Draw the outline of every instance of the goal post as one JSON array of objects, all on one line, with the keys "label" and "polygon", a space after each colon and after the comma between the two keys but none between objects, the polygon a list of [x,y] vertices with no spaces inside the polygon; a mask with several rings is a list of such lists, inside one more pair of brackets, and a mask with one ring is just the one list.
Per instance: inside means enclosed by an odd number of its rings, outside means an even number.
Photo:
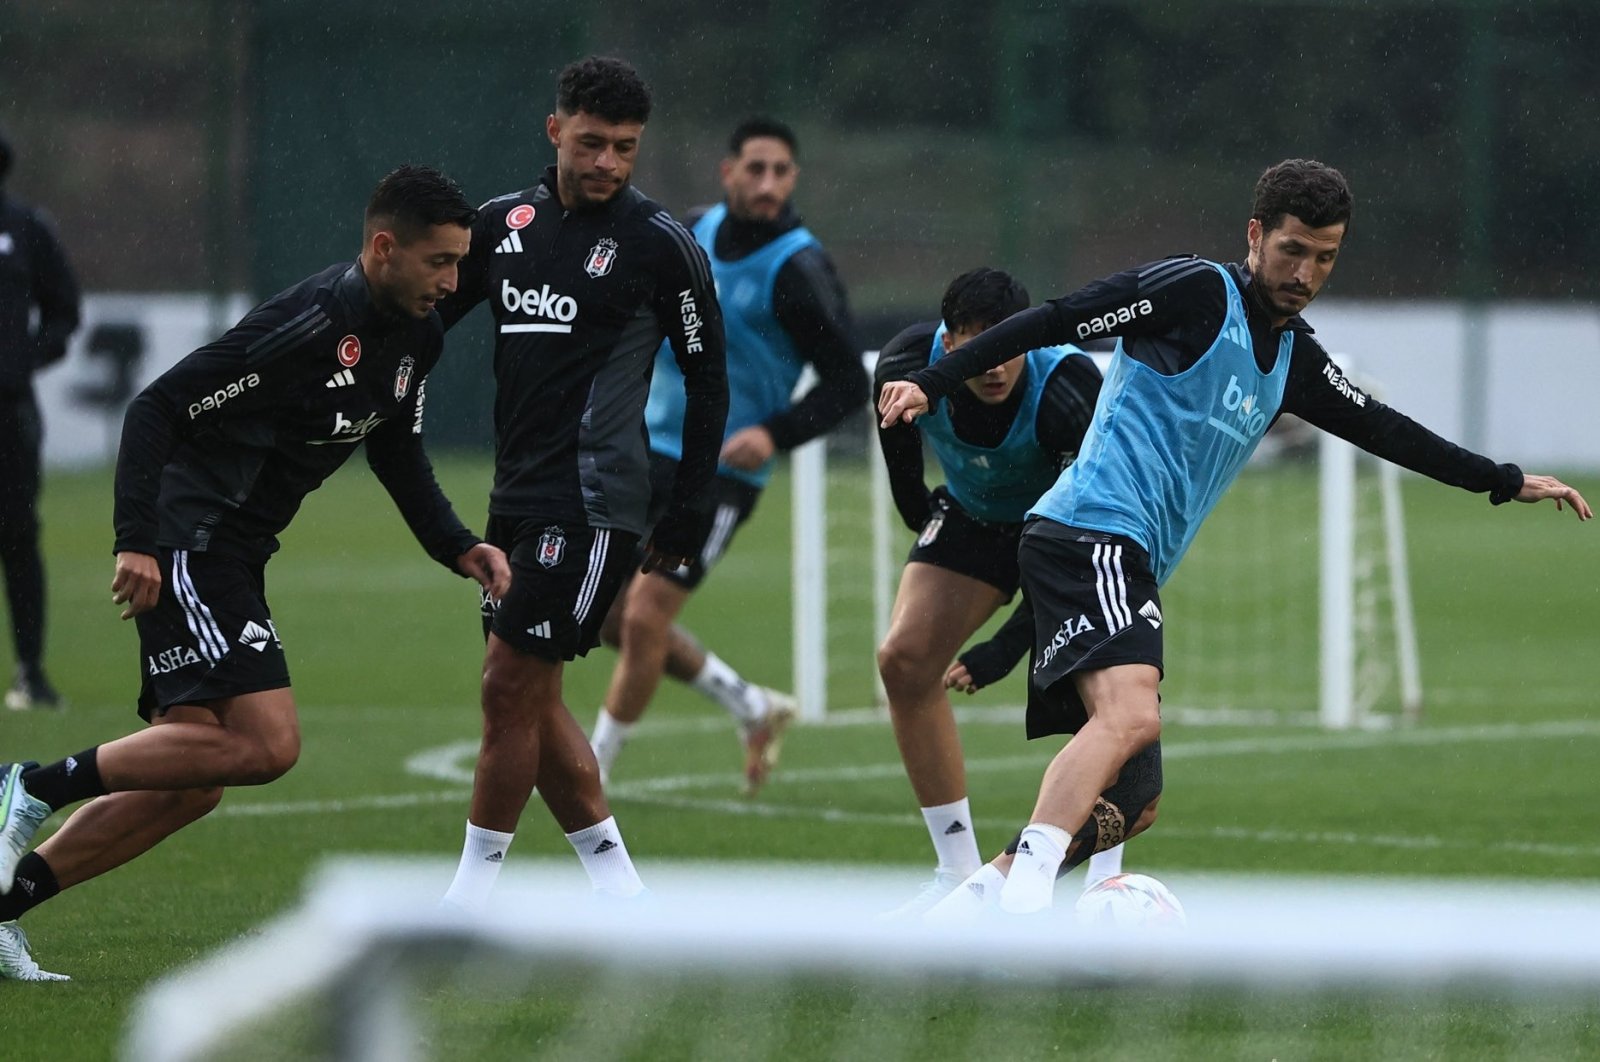
[{"label": "goal post", "polygon": [[[1222,502],[1164,594],[1179,622],[1168,641],[1167,709],[1173,717],[1204,722],[1307,722],[1333,729],[1394,725],[1417,719],[1423,699],[1409,576],[1399,470],[1326,433],[1315,432],[1316,442],[1271,438]],[[873,660],[884,637],[909,535],[898,524],[876,438],[876,417],[868,415],[860,428],[843,428],[832,444],[816,439],[792,453],[794,684],[803,721],[822,721],[830,710],[883,704]],[[1253,584],[1263,566],[1274,572],[1272,585]],[[866,352],[862,360],[871,372],[877,352]]]},{"label": "goal post", "polygon": [[1162,873],[1188,913],[1185,929],[1132,931],[1077,925],[1070,905],[1041,915],[946,926],[885,922],[880,912],[904,898],[905,869],[795,864],[657,864],[646,900],[608,902],[593,894],[569,859],[508,866],[483,917],[441,908],[437,897],[453,862],[365,858],[331,863],[313,877],[298,908],[151,986],[133,1006],[121,1057],[139,1062],[337,1058],[361,1062],[420,1062],[436,1058],[793,1058],[958,1059],[996,1052],[1025,1058],[1072,1053],[1105,1057],[1266,1057],[1316,1057],[1379,1044],[1386,1057],[1456,1057],[1487,1034],[1495,1058],[1587,1057],[1600,1013],[1600,891],[1592,884],[1260,877]]}]

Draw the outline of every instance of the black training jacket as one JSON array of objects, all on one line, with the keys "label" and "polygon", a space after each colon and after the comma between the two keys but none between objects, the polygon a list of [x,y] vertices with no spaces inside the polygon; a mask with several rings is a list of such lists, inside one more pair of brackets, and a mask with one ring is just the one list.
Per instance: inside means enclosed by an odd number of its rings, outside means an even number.
[{"label": "black training jacket", "polygon": [[[430,556],[453,571],[456,559],[480,540],[460,523],[436,481],[422,443],[424,380],[440,358],[444,331],[436,311],[419,320],[375,306],[359,263],[336,264],[260,304],[223,336],[186,356],[134,398],[125,419],[115,478],[115,549],[154,554],[157,546],[222,553],[260,564],[268,558],[305,497],[345,462],[362,441],[371,467]],[[351,527],[352,549],[359,546],[361,530]]]},{"label": "black training jacket", "polygon": [[727,412],[727,383],[722,319],[706,256],[689,233],[659,205],[629,186],[598,208],[568,211],[561,206],[553,167],[531,188],[490,200],[480,211],[457,291],[438,306],[447,329],[480,302],[488,301],[495,325],[495,476],[489,510],[496,515],[535,517],[644,534],[650,490],[647,438],[643,417],[656,352],[664,337],[671,343],[687,389],[683,452],[671,505],[656,531],[656,545],[671,553],[683,542],[687,503],[714,476]]}]

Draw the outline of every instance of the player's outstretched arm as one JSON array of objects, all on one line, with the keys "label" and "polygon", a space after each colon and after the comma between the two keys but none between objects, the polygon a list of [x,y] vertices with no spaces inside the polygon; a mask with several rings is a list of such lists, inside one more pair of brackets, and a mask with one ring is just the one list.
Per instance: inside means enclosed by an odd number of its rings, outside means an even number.
[{"label": "player's outstretched arm", "polygon": [[1581,521],[1590,520],[1593,515],[1591,507],[1576,489],[1551,476],[1524,474],[1523,486],[1514,499],[1529,504],[1553,498],[1558,511],[1567,505],[1576,513]]},{"label": "player's outstretched arm", "polygon": [[910,423],[917,417],[929,412],[929,399],[919,386],[909,381],[896,381],[885,384],[879,394],[878,410],[881,416],[880,428],[888,428],[900,423]]}]

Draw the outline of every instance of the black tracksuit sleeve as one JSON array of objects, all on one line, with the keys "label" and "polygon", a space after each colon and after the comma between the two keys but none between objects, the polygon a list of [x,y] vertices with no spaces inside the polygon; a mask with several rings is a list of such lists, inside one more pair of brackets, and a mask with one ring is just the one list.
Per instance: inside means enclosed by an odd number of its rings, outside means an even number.
[{"label": "black tracksuit sleeve", "polygon": [[381,425],[368,436],[365,445],[368,464],[387,491],[410,529],[429,556],[457,574],[456,559],[482,541],[463,525],[442,491],[423,445],[420,408],[425,400],[425,381],[421,381],[399,416]]},{"label": "black tracksuit sleeve", "polygon": [[[897,423],[888,428],[878,427],[878,440],[886,465],[891,495],[896,508],[906,526],[914,532],[920,532],[932,514],[930,495],[925,479],[925,464],[920,429],[914,424]],[[874,375],[873,394],[877,395],[888,382],[905,379],[907,375],[927,365],[928,354],[937,323],[913,325],[892,339],[879,354]]]},{"label": "black tracksuit sleeve", "polygon": [[1034,636],[1034,617],[1029,599],[1024,594],[1012,614],[991,638],[970,648],[958,657],[958,661],[966,667],[976,688],[986,687],[999,681],[1011,672],[1019,661],[1030,651]]},{"label": "black tracksuit sleeve", "polygon": [[686,231],[673,222],[672,226],[683,235],[665,240],[657,273],[653,310],[683,376],[686,396],[681,453],[669,506],[654,535],[654,544],[664,553],[685,556],[694,551],[687,507],[693,498],[709,484],[717,469],[728,409],[725,337],[721,313],[707,255]]},{"label": "black tracksuit sleeve", "polygon": [[285,302],[269,302],[255,309],[219,339],[192,352],[146,387],[130,404],[125,415],[114,480],[115,550],[156,554],[158,522],[156,506],[163,469],[181,443],[226,417],[258,413],[277,404],[293,381],[282,356],[295,348],[297,340],[316,334],[319,310]]},{"label": "black tracksuit sleeve", "polygon": [[854,335],[845,292],[830,257],[819,246],[801,249],[782,266],[774,282],[774,314],[798,351],[815,367],[819,380],[796,404],[769,417],[764,424],[779,449],[788,451],[832,429],[866,400],[868,383]]},{"label": "black tracksuit sleeve", "polygon": [[33,243],[32,261],[34,266],[34,298],[39,311],[39,326],[36,336],[36,368],[51,364],[65,355],[68,340],[80,323],[80,289],[71,267],[48,219],[40,213],[35,213],[28,231]]},{"label": "black tracksuit sleeve", "polygon": [[[1210,301],[1222,306],[1223,279],[1209,264],[1190,256],[1179,256],[1124,271],[1090,282],[1076,291],[1021,312],[988,329],[951,355],[909,377],[932,401],[954,392],[961,382],[1034,348],[1110,337],[1158,336],[1186,325],[1193,327],[1197,306]],[[1196,300],[1196,288],[1216,296],[1208,300]]]},{"label": "black tracksuit sleeve", "polygon": [[1043,449],[1069,460],[1081,449],[1083,438],[1091,422],[1102,383],[1101,373],[1091,357],[1081,354],[1072,354],[1062,360],[1047,380],[1041,396],[1036,423],[1036,435]]},{"label": "black tracksuit sleeve", "polygon": [[1381,458],[1444,483],[1479,493],[1489,493],[1491,503],[1500,504],[1513,499],[1523,486],[1523,473],[1515,464],[1500,464],[1452,443],[1352,385],[1319,344],[1306,333],[1297,333],[1282,409]]}]

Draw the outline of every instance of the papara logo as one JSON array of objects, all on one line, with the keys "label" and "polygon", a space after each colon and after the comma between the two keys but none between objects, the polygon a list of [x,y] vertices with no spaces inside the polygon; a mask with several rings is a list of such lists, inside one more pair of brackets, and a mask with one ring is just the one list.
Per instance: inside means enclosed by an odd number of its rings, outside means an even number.
[{"label": "papara logo", "polygon": [[1081,323],[1076,328],[1077,338],[1086,339],[1099,334],[1108,333],[1117,326],[1130,322],[1138,317],[1150,314],[1154,309],[1148,298],[1136,302]]},{"label": "papara logo", "polygon": [[692,289],[685,289],[680,294],[680,311],[687,351],[691,353],[699,353],[704,349],[699,334],[704,325],[704,320],[699,311]]},{"label": "papara logo", "polygon": [[1222,397],[1222,405],[1227,418],[1210,417],[1207,422],[1242,445],[1248,445],[1263,433],[1269,419],[1255,394],[1245,395],[1236,375],[1231,377]]},{"label": "papara logo", "polygon": [[203,412],[211,411],[219,408],[228,401],[259,385],[260,379],[259,374],[251,373],[188,405],[188,415],[192,421]]},{"label": "papara logo", "polygon": [[547,283],[539,290],[519,290],[507,280],[502,280],[501,302],[506,311],[546,320],[533,323],[514,323],[502,324],[499,330],[503,333],[571,333],[573,321],[578,314],[578,305],[573,297],[553,292]]}]

